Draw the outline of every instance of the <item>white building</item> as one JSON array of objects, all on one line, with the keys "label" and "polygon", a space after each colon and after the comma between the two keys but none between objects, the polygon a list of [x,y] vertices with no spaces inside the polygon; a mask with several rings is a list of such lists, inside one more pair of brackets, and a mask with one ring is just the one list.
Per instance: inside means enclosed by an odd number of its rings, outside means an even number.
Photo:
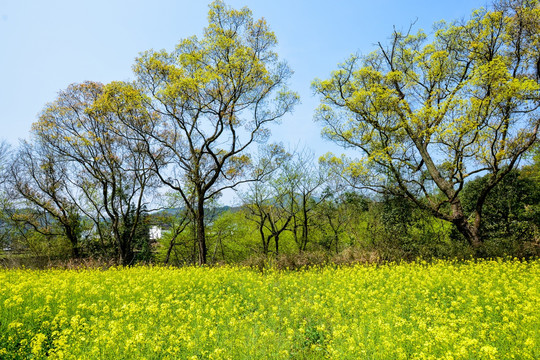
[{"label": "white building", "polygon": [[150,240],[152,240],[156,241],[162,238],[162,231],[161,227],[157,226],[153,225],[155,226],[151,226],[149,232],[149,236]]}]

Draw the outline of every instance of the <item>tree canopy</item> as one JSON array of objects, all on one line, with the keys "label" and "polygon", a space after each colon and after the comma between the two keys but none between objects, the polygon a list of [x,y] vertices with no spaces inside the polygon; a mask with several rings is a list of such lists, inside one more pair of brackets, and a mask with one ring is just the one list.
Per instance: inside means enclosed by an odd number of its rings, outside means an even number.
[{"label": "tree canopy", "polygon": [[144,105],[148,112],[157,116],[153,127],[138,129],[147,144],[147,150],[149,155],[166,153],[167,167],[154,167],[163,184],[180,193],[195,220],[199,247],[199,264],[205,264],[206,258],[204,204],[228,188],[233,188],[242,182],[248,181],[246,171],[251,161],[247,151],[252,143],[266,140],[269,133],[268,125],[278,120],[291,111],[298,100],[298,96],[287,89],[286,83],[292,72],[286,63],[279,60],[274,50],[278,41],[264,19],[254,20],[249,9],[236,10],[228,7],[221,0],[211,3],[208,17],[209,23],[202,38],[193,37],[182,40],[173,52],[157,51],[147,51],[138,58],[134,67],[137,78],[136,86],[144,95]]},{"label": "tree canopy", "polygon": [[[312,86],[322,99],[315,118],[324,124],[323,136],[345,147],[358,150],[363,158],[353,159],[328,154],[324,160],[335,165],[357,187],[404,196],[439,218],[452,222],[474,247],[479,248],[482,242],[479,232],[483,207],[487,194],[515,167],[522,156],[536,142],[540,120],[540,83],[540,9],[536,1],[517,2],[503,2],[491,10],[482,9],[474,12],[469,20],[436,24],[433,34],[394,31],[388,45],[379,43],[378,49],[366,56],[353,56],[336,70],[328,80],[316,80]],[[474,214],[470,220],[464,212],[459,195],[466,181],[479,174],[489,174],[489,179],[476,199]]]}]

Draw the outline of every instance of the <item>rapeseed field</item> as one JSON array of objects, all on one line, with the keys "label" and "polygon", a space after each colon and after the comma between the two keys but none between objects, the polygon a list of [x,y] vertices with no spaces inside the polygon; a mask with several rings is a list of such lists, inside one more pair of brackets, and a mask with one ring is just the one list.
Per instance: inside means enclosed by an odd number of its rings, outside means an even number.
[{"label": "rapeseed field", "polygon": [[487,261],[453,262],[441,261],[432,264],[418,263],[319,268],[301,271],[270,270],[261,272],[239,267],[193,268],[132,267],[103,270],[0,270],[0,359],[353,359],[540,359],[540,261]]}]

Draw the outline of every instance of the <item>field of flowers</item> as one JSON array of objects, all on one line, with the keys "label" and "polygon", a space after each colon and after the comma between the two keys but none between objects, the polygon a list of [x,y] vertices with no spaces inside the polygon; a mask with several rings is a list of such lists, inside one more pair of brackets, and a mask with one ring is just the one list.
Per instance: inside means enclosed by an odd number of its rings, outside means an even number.
[{"label": "field of flowers", "polygon": [[481,261],[477,262],[438,262],[430,265],[421,263],[315,269],[293,272],[270,270],[263,273],[245,268],[179,268],[141,267],[100,270],[0,270],[0,359],[50,358],[57,359],[396,359],[540,359],[540,261],[522,262]]}]

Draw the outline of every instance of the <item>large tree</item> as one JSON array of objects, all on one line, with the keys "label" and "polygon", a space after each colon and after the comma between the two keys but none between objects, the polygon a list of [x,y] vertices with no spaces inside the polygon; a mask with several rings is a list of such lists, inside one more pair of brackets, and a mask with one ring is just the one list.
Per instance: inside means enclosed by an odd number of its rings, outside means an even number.
[{"label": "large tree", "polygon": [[[70,189],[69,182],[66,176],[67,172],[66,165],[61,159],[44,144],[37,141],[32,144],[25,141],[21,144],[12,162],[9,177],[10,188],[14,191],[16,199],[23,200],[19,205],[22,209],[14,214],[12,220],[28,225],[36,231],[46,235],[60,235],[69,240],[72,248],[72,256],[76,258],[80,256],[80,243],[83,227],[80,211]],[[58,226],[43,226],[43,219],[38,216],[40,213],[55,220]],[[36,208],[40,211],[31,212],[27,210]]]},{"label": "large tree", "polygon": [[254,21],[250,10],[246,8],[239,10],[229,8],[220,1],[215,1],[210,5],[209,24],[201,38],[193,37],[182,40],[173,52],[147,51],[138,58],[134,68],[137,78],[137,87],[144,94],[145,106],[149,114],[158,116],[152,125],[139,129],[141,137],[146,140],[148,155],[167,154],[167,167],[156,166],[155,170],[163,183],[180,194],[195,221],[200,265],[206,263],[207,251],[205,228],[205,203],[227,188],[233,188],[241,182],[248,181],[245,171],[250,162],[249,149],[254,142],[263,141],[268,135],[268,125],[278,120],[291,111],[298,100],[297,95],[287,90],[286,83],[291,74],[289,67],[279,60],[274,50],[277,41],[264,19]]},{"label": "large tree", "polygon": [[124,92],[119,92],[117,88],[124,88],[123,84],[113,83],[106,86],[93,82],[72,85],[60,93],[56,101],[47,105],[33,127],[33,132],[37,140],[49,149],[50,155],[63,162],[63,180],[69,182],[68,187],[75,187],[79,196],[76,203],[85,216],[92,220],[101,239],[112,237],[119,260],[124,265],[130,264],[134,259],[134,249],[137,232],[141,224],[141,219],[147,210],[148,199],[147,194],[154,184],[153,165],[160,160],[155,158],[151,161],[145,150],[145,144],[138,141],[136,136],[126,122],[141,125],[150,121],[146,112],[141,112],[139,98],[127,96]]},{"label": "large tree", "polygon": [[[537,1],[504,1],[491,10],[476,10],[468,21],[437,24],[432,35],[394,31],[388,45],[379,44],[378,49],[365,57],[354,56],[338,68],[328,80],[314,82],[314,89],[322,96],[316,119],[324,124],[324,136],[346,147],[359,150],[363,156],[360,160],[328,155],[325,159],[339,168],[354,185],[376,191],[405,197],[439,218],[452,222],[475,249],[482,249],[480,229],[482,210],[488,194],[518,163],[521,157],[536,142],[540,118],[539,108],[540,48],[540,10]],[[459,195],[468,179],[481,174],[488,174],[477,196],[472,217],[468,217],[463,208]]]}]

